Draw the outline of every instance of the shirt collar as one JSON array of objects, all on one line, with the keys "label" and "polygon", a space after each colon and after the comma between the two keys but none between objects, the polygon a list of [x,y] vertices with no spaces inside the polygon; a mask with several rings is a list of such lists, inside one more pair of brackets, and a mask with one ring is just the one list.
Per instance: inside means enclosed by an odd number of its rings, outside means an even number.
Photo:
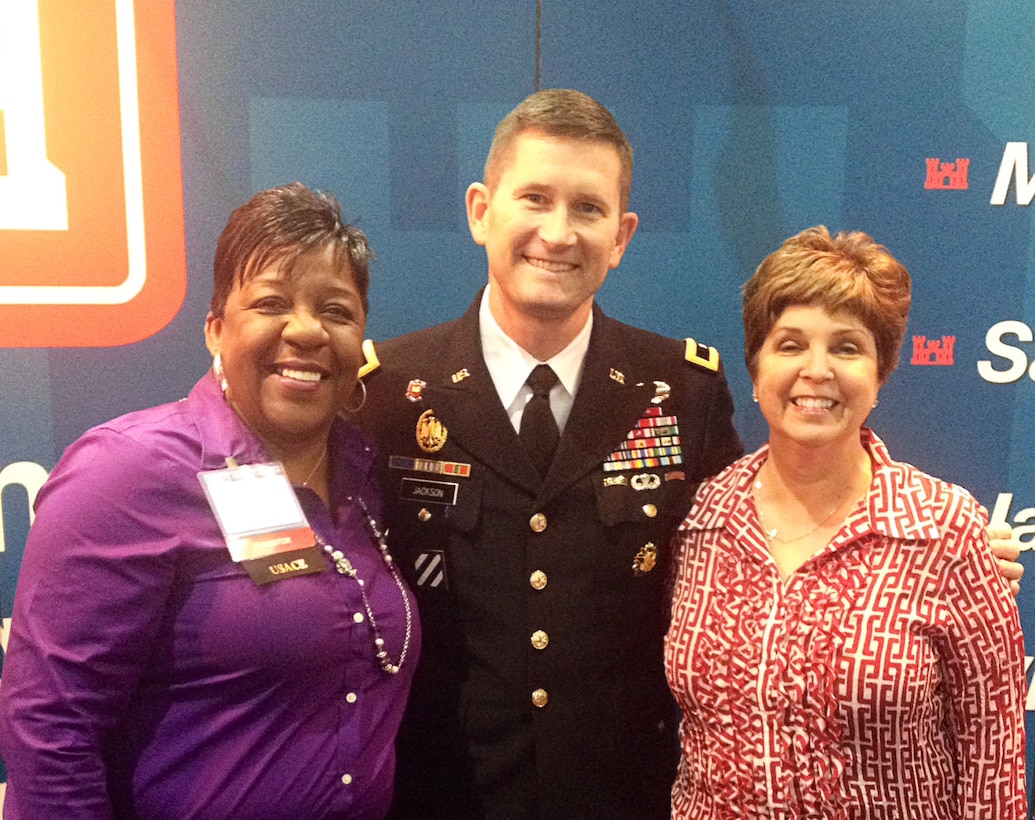
[{"label": "shirt collar", "polygon": [[[505,407],[510,407],[515,401],[529,374],[539,361],[506,335],[493,316],[489,307],[489,284],[483,293],[479,311],[479,325],[483,357],[500,399]],[[557,375],[561,385],[572,398],[577,391],[583,364],[588,348],[592,329],[593,319],[591,312],[584,326],[572,341],[560,352],[544,363],[550,365]]]},{"label": "shirt collar", "polygon": [[[228,466],[226,459],[230,457],[239,465],[271,461],[260,439],[241,420],[225,400],[213,374],[209,372],[196,383],[189,396],[188,402],[202,447],[202,469],[221,469]],[[330,464],[340,486],[349,486],[357,480],[344,475],[351,473],[364,474],[373,461],[373,450],[365,436],[343,419],[338,418],[332,427],[329,439],[329,450],[335,455]]]},{"label": "shirt collar", "polygon": [[196,383],[189,396],[189,407],[197,429],[202,447],[202,464],[205,469],[218,469],[227,467],[226,458],[231,458],[238,464],[258,463],[269,460],[260,439],[246,427],[226,401],[213,374],[209,372]]},{"label": "shirt collar", "polygon": [[935,516],[935,496],[938,491],[938,482],[910,465],[892,460],[884,443],[869,429],[863,427],[863,440],[872,458],[874,467],[874,480],[867,498],[866,510],[873,530],[888,537],[903,539],[931,539],[940,537],[941,529]]},{"label": "shirt collar", "polygon": [[[864,506],[849,518],[850,529],[857,535],[872,531],[886,537],[905,540],[938,538],[941,532],[933,512],[935,508],[933,501],[936,486],[930,478],[912,466],[892,460],[886,446],[876,434],[864,427],[861,431],[862,442],[871,458],[874,473]],[[727,527],[748,494],[755,476],[768,457],[769,448],[767,443],[754,453],[743,458],[703,486],[695,499],[692,510],[680,526],[680,530],[701,530]]]}]

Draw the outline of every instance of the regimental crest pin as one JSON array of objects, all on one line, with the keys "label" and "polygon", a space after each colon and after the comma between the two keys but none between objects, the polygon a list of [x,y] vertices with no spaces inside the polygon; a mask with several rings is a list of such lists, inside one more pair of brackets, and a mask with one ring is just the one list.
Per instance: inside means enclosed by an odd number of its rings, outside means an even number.
[{"label": "regimental crest pin", "polygon": [[432,409],[428,409],[421,414],[416,424],[416,439],[421,450],[427,453],[434,453],[440,451],[446,442],[448,435],[447,429],[441,421],[436,418]]},{"label": "regimental crest pin", "polygon": [[632,567],[633,573],[638,576],[644,575],[653,570],[656,564],[657,556],[657,550],[654,542],[647,542],[635,556]]},{"label": "regimental crest pin", "polygon": [[408,401],[415,402],[422,401],[424,388],[428,385],[425,381],[418,379],[413,379],[408,384],[405,396]]}]

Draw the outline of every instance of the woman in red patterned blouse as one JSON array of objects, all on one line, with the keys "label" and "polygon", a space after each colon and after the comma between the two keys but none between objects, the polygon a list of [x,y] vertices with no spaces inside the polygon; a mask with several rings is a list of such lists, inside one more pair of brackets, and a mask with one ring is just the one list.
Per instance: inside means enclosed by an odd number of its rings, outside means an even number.
[{"label": "woman in red patterned blouse", "polygon": [[830,235],[822,225],[793,237],[763,262],[744,290],[745,353],[760,408],[770,427],[770,442],[702,486],[677,538],[678,556],[671,628],[665,641],[668,681],[683,711],[680,766],[673,792],[673,816],[683,818],[985,818],[1007,820],[1024,818],[1024,649],[1015,603],[988,550],[984,512],[966,491],[891,459],[883,443],[863,425],[899,355],[910,307],[910,277],[903,266],[864,233]]}]

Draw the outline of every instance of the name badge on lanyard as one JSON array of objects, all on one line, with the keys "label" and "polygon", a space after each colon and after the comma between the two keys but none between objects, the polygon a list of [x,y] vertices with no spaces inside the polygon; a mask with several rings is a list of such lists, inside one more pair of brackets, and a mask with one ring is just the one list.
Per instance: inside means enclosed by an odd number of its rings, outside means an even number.
[{"label": "name badge on lanyard", "polygon": [[327,567],[325,559],[282,465],[274,463],[247,465],[197,473],[207,499],[220,528],[233,561],[241,564],[258,585],[293,577],[321,572]]}]

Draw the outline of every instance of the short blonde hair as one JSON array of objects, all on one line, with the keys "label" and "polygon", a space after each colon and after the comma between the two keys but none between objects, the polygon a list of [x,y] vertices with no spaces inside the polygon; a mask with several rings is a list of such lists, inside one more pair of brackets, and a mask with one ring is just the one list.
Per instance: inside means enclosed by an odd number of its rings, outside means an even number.
[{"label": "short blonde hair", "polygon": [[743,321],[745,336],[745,360],[752,379],[756,376],[759,351],[782,312],[791,305],[819,306],[832,313],[844,311],[858,318],[874,336],[877,348],[879,381],[883,384],[897,366],[911,304],[911,280],[908,271],[886,248],[861,231],[841,232],[832,237],[825,226],[819,225],[805,230],[787,240],[763,261],[743,289]]}]

